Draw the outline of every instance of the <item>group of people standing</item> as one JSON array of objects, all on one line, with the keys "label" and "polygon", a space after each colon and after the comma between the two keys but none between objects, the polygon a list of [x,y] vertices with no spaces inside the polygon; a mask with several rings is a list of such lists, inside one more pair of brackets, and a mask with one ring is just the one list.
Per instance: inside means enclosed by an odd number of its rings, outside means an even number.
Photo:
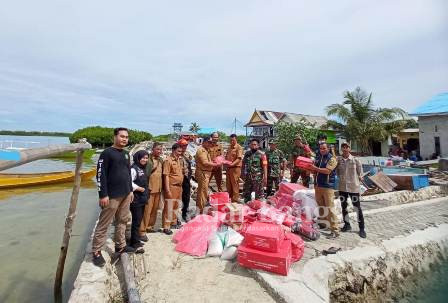
[{"label": "group of people standing", "polygon": [[[107,230],[111,223],[115,220],[115,251],[119,253],[128,252],[143,253],[144,242],[148,241],[147,233],[154,233],[158,210],[163,200],[162,225],[162,232],[168,235],[181,226],[181,220],[176,216],[181,205],[182,220],[189,221],[188,211],[190,202],[193,157],[187,152],[188,140],[181,139],[171,147],[171,154],[162,160],[162,143],[155,142],[150,153],[145,150],[137,151],[133,156],[132,167],[128,151],[124,149],[128,143],[128,129],[117,127],[114,131],[114,144],[102,152],[99,158],[97,168],[97,181],[101,211],[92,242],[93,263],[101,268],[105,263],[101,250],[107,238]],[[197,212],[202,214],[207,203],[210,180],[215,178],[218,191],[222,191],[222,181],[223,167],[226,172],[226,188],[232,202],[240,203],[239,180],[243,178],[243,198],[246,203],[253,198],[259,199],[264,197],[264,187],[268,196],[277,190],[289,163],[291,182],[297,182],[300,178],[303,185],[309,187],[310,175],[314,173],[316,200],[320,211],[319,216],[321,222],[328,223],[334,237],[338,236],[339,229],[334,207],[334,189],[336,172],[339,177],[339,196],[341,200],[345,224],[341,231],[351,230],[347,210],[347,198],[350,197],[357,212],[361,237],[365,237],[363,217],[359,201],[359,182],[362,172],[362,168],[358,160],[350,154],[350,146],[346,143],[342,147],[343,155],[337,158],[330,151],[325,141],[320,141],[319,148],[312,166],[305,170],[294,166],[295,157],[301,156],[310,158],[315,155],[298,134],[294,141],[294,147],[291,157],[288,162],[282,151],[277,148],[277,142],[273,140],[269,141],[269,148],[265,153],[259,149],[259,141],[253,138],[249,143],[249,150],[245,152],[242,146],[238,144],[236,134],[230,135],[230,145],[225,155],[217,133],[213,133],[211,137],[205,138],[194,156],[195,168],[194,178],[198,185],[196,202]],[[130,242],[126,242],[126,225],[132,220]],[[221,156],[221,161],[216,160]]]}]

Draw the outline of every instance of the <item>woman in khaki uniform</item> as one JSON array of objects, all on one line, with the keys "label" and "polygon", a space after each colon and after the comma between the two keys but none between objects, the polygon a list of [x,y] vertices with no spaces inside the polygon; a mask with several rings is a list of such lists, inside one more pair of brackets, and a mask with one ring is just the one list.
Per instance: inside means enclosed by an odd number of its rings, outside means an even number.
[{"label": "woman in khaki uniform", "polygon": [[172,153],[163,163],[164,197],[163,222],[162,220],[163,228],[163,232],[168,235],[172,234],[171,228],[172,224],[174,228],[180,228],[180,223],[177,219],[176,212],[177,212],[182,200],[182,185],[184,176],[183,173],[183,167],[181,159],[182,151],[182,147],[176,143],[172,147]]}]

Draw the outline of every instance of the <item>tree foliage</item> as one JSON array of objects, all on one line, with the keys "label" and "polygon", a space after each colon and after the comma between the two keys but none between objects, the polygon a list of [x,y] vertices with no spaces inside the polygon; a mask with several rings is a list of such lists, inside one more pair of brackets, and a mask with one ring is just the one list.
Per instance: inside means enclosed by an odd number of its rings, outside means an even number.
[{"label": "tree foliage", "polygon": [[172,135],[170,134],[163,134],[161,135],[155,136],[151,139],[155,142],[168,142],[172,137]]},{"label": "tree foliage", "polygon": [[194,133],[198,133],[201,128],[200,127],[198,123],[195,122],[191,123],[191,124],[189,128],[189,132],[190,131]]},{"label": "tree foliage", "polygon": [[[79,139],[86,138],[88,142],[92,144],[92,146],[97,147],[103,147],[112,145],[114,136],[113,132],[114,128],[110,128],[97,126],[93,126],[80,129],[74,132],[69,138],[71,143],[76,143]],[[142,131],[129,129],[129,146],[140,142],[145,141],[151,140],[152,136],[150,133]]]},{"label": "tree foliage", "polygon": [[59,132],[55,132],[27,131],[23,131],[17,130],[13,131],[7,130],[0,130],[0,135],[7,135],[26,136],[45,136],[64,137],[68,137],[72,134],[71,133]]},{"label": "tree foliage", "polygon": [[294,146],[294,139],[298,133],[309,145],[313,146],[316,144],[319,131],[315,126],[315,124],[311,123],[304,119],[299,122],[293,123],[283,122],[279,122],[274,125],[274,131],[279,149],[283,151],[288,157],[291,155],[292,150]]},{"label": "tree foliage", "polygon": [[344,94],[344,101],[340,104],[332,104],[326,108],[327,115],[338,118],[335,120],[329,120],[327,126],[341,132],[348,140],[355,141],[363,154],[372,154],[371,143],[374,141],[383,141],[387,139],[389,135],[396,133],[403,129],[405,125],[405,118],[406,114],[401,108],[375,108],[372,101],[372,93],[368,94],[358,86],[354,91],[346,91]]}]

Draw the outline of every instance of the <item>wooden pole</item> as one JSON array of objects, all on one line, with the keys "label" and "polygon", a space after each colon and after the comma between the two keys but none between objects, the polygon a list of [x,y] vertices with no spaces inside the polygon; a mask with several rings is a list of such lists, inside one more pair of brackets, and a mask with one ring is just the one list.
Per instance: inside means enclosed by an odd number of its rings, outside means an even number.
[{"label": "wooden pole", "polygon": [[75,173],[75,178],[71,196],[69,209],[67,217],[66,217],[64,233],[61,247],[60,252],[58,264],[56,273],[54,287],[54,296],[56,302],[60,302],[62,297],[62,282],[65,263],[67,253],[70,239],[72,231],[72,227],[74,220],[76,216],[76,210],[80,187],[81,181],[81,176],[80,174],[83,161],[83,156],[84,150],[79,150],[77,153]]},{"label": "wooden pole", "polygon": [[92,148],[91,144],[87,143],[76,143],[74,144],[52,145],[46,147],[29,149],[17,151],[10,151],[11,158],[15,158],[12,160],[0,160],[0,171],[19,166],[36,160],[43,159],[60,154],[61,153],[67,152],[84,150]]},{"label": "wooden pole", "polygon": [[140,303],[141,301],[140,297],[134,278],[134,269],[131,265],[129,261],[129,258],[127,253],[121,253],[120,257],[122,264],[125,278],[126,288],[127,288],[128,300],[129,303]]}]

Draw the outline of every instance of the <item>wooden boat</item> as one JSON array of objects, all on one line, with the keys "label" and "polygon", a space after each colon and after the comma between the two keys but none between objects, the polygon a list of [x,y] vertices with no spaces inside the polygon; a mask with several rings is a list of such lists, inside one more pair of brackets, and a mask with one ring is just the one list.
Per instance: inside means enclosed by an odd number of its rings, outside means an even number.
[{"label": "wooden boat", "polygon": [[[77,152],[66,152],[59,154],[52,157],[52,158],[63,159],[76,159],[77,155]],[[89,149],[84,151],[83,156],[84,159],[90,159],[96,152],[96,150],[94,149]]]},{"label": "wooden boat", "polygon": [[[38,186],[52,184],[72,182],[74,181],[74,171],[63,171],[59,172],[35,173],[28,174],[4,173],[0,173],[0,189],[11,188]],[[96,174],[96,167],[86,171],[81,171],[81,180],[83,181],[92,179]]]}]

